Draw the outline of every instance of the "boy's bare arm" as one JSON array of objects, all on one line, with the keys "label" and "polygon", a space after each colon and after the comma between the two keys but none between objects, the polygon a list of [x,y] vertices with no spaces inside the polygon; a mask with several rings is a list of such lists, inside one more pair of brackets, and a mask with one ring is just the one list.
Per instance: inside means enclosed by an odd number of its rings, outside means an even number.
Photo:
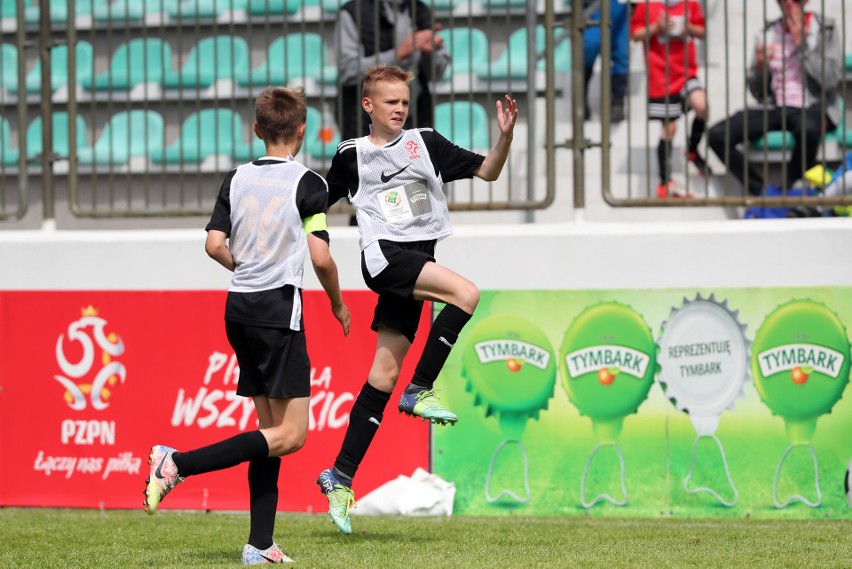
[{"label": "boy's bare arm", "polygon": [[517,118],[518,111],[517,106],[517,101],[506,95],[505,100],[506,104],[505,109],[500,100],[496,101],[497,119],[500,134],[494,146],[474,173],[474,175],[486,181],[494,181],[498,179],[509,153],[510,146],[513,139],[513,131]]},{"label": "boy's bare arm", "polygon": [[235,262],[227,243],[227,234],[221,231],[210,229],[207,234],[207,238],[205,244],[205,250],[208,255],[230,271],[234,271],[235,267]]},{"label": "boy's bare arm", "polygon": [[340,287],[336,263],[332,257],[327,242],[311,233],[307,235],[309,251],[314,270],[319,280],[330,300],[333,314],[343,327],[344,337],[349,335],[351,317],[348,307],[344,304]]}]

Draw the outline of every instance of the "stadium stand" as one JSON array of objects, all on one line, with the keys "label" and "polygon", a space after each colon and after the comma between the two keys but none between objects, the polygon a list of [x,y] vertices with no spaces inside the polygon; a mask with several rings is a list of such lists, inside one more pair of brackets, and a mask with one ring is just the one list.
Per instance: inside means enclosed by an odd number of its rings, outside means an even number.
[{"label": "stadium stand", "polygon": [[171,70],[172,54],[170,45],[164,40],[154,37],[132,39],[118,46],[111,58],[109,68],[106,72],[81,80],[82,87],[90,91],[119,90],[129,90],[138,84],[151,82],[160,83],[164,80],[165,75]]},{"label": "stadium stand", "polygon": [[470,74],[487,67],[489,62],[490,47],[487,35],[480,28],[462,27],[456,27],[448,29],[444,29],[439,32],[439,36],[444,40],[445,45],[451,56],[452,61],[445,71],[442,81],[450,80],[453,75],[464,74]]},{"label": "stadium stand", "polygon": [[0,46],[0,89],[4,90],[11,95],[16,95],[18,90],[18,49],[13,45],[5,43]]},{"label": "stadium stand", "polygon": [[337,67],[329,63],[328,46],[318,33],[292,33],[273,40],[267,48],[265,61],[249,71],[247,66],[238,70],[235,75],[236,82],[242,86],[284,85],[294,81],[309,79],[317,83],[334,84],[337,79]]},{"label": "stadium stand", "polygon": [[279,16],[283,14],[292,15],[304,7],[311,6],[319,6],[319,0],[248,0],[248,13],[254,16],[263,15],[274,15]]},{"label": "stadium stand", "polygon": [[245,137],[243,120],[238,112],[224,108],[204,109],[191,114],[182,124],[179,137],[166,147],[161,149],[155,148],[150,149],[150,157],[154,163],[178,164],[199,163],[212,156],[224,156],[243,161],[250,159],[253,152]]},{"label": "stadium stand", "polygon": [[[55,93],[59,89],[68,85],[68,55],[69,50],[67,45],[58,45],[50,51],[51,63],[51,91]],[[92,45],[86,41],[77,41],[75,52],[76,75],[75,80],[79,85],[89,81],[94,68],[94,54]],[[26,91],[30,93],[38,93],[41,88],[41,60],[36,60],[35,64],[26,76],[25,85]]]},{"label": "stadium stand", "polygon": [[182,68],[178,72],[167,68],[163,75],[163,85],[168,89],[205,88],[209,87],[219,80],[233,80],[238,70],[249,68],[249,49],[247,41],[240,36],[221,35],[200,39],[196,45],[192,47]]},{"label": "stadium stand", "polygon": [[108,4],[98,6],[93,9],[93,17],[96,22],[139,22],[146,20],[162,19],[177,4],[177,0],[116,0]]},{"label": "stadium stand", "polygon": [[435,129],[455,144],[459,146],[483,153],[487,153],[490,147],[489,132],[489,119],[487,113],[481,104],[471,101],[453,101],[438,104],[435,108]]},{"label": "stadium stand", "polygon": [[0,163],[4,166],[13,166],[17,164],[19,159],[20,154],[19,149],[14,147],[12,140],[9,122],[5,117],[0,117]]},{"label": "stadium stand", "polygon": [[81,165],[126,165],[133,158],[137,157],[147,161],[148,156],[162,151],[165,130],[163,117],[159,113],[149,110],[132,110],[118,113],[112,116],[105,126],[93,147],[82,148],[78,150],[78,159]]},{"label": "stadium stand", "polygon": [[[49,0],[48,4],[51,22],[56,23],[64,23],[69,21],[67,0]],[[108,4],[110,0],[76,0],[74,5],[75,13],[75,17],[86,16],[91,16],[94,7],[102,7]],[[32,2],[29,6],[25,7],[25,20],[27,24],[37,24],[40,18],[40,5]]]},{"label": "stadium stand", "polygon": [[[69,126],[70,124],[68,112],[60,111],[52,114],[52,143],[53,153],[60,158],[68,158],[70,154]],[[32,160],[36,159],[43,153],[42,122],[42,117],[36,117],[28,126],[26,135],[27,145],[27,159]],[[77,115],[75,122],[76,126],[76,149],[85,148],[88,144],[88,130],[86,122],[81,115]]]},{"label": "stadium stand", "polygon": [[214,19],[227,12],[240,11],[245,11],[249,0],[183,0],[166,7],[167,12],[170,18],[177,20],[188,19]]}]

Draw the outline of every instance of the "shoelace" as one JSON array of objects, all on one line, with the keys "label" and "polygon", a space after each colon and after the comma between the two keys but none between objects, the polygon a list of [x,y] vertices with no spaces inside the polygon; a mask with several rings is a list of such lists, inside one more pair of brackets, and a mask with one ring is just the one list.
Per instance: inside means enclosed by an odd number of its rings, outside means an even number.
[{"label": "shoelace", "polygon": [[354,491],[342,485],[335,485],[335,489],[330,495],[333,507],[340,509],[342,509],[344,514],[348,515],[350,507],[357,507],[355,500]]}]

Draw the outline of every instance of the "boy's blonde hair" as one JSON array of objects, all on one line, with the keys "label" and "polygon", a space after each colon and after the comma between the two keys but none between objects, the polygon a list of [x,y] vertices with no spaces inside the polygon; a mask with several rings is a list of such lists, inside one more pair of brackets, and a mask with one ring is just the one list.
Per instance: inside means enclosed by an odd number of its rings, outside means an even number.
[{"label": "boy's blonde hair", "polygon": [[383,64],[379,64],[369,68],[362,85],[362,97],[371,97],[374,93],[376,84],[383,81],[388,82],[399,81],[409,85],[414,79],[414,74],[395,65]]},{"label": "boy's blonde hair", "polygon": [[299,127],[306,122],[307,110],[304,87],[268,87],[256,98],[255,113],[255,119],[262,138],[267,143],[288,143],[296,139]]}]

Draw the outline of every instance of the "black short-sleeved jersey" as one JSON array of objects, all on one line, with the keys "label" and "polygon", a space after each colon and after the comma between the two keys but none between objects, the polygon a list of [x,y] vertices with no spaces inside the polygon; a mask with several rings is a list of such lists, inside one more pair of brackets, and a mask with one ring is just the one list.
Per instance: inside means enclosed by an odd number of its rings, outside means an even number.
[{"label": "black short-sleeved jersey", "polygon": [[[223,231],[229,238],[229,247],[237,264],[228,297],[225,315],[226,320],[258,326],[279,327],[302,330],[301,293],[302,273],[307,247],[302,222],[307,218],[327,211],[327,186],[322,177],[294,160],[266,157],[236,168],[227,174],[220,189],[213,213],[205,229]],[[314,233],[328,241],[327,231]]]}]

